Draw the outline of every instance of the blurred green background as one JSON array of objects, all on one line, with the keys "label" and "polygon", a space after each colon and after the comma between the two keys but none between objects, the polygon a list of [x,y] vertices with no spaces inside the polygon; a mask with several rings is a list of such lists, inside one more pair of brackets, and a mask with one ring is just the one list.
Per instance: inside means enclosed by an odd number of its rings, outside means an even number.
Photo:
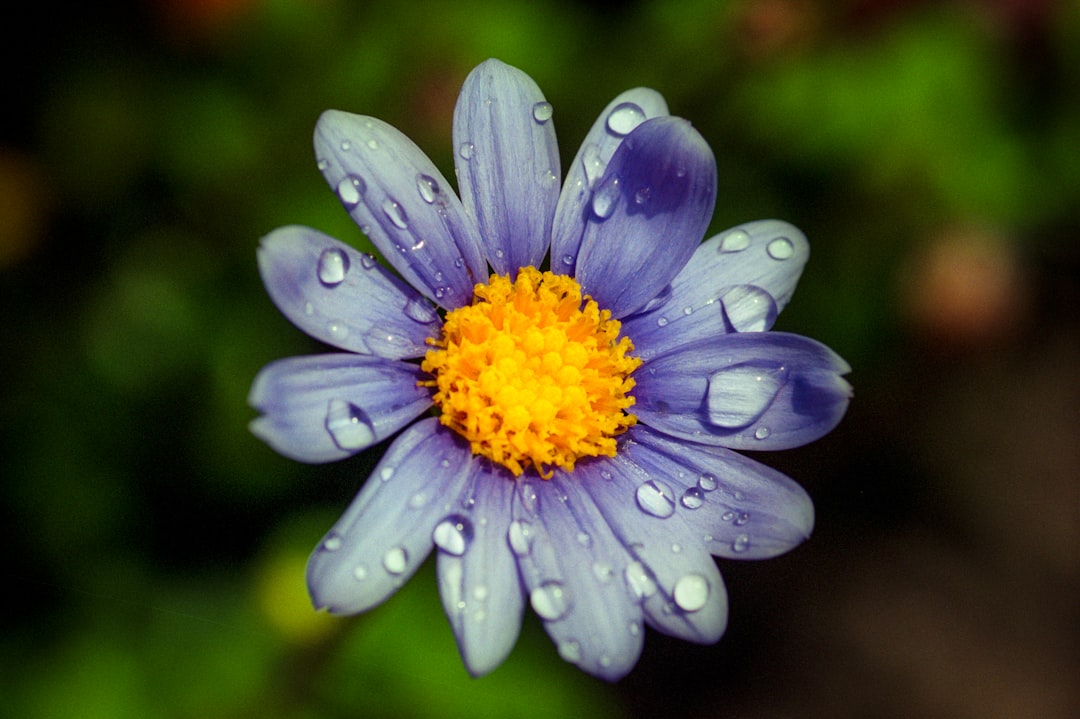
[{"label": "blurred green background", "polygon": [[[0,534],[9,589],[0,620],[0,704],[10,717],[652,717],[1072,717],[1077,708],[1080,546],[1080,8],[1069,1],[760,0],[600,3],[544,1],[145,0],[102,7],[23,6],[23,19],[4,22],[5,111],[0,122],[0,421]],[[359,618],[333,619],[311,611],[302,577],[307,554],[358,489],[380,451],[331,466],[307,467],[279,457],[247,433],[246,395],[255,372],[272,359],[320,349],[280,316],[262,290],[253,259],[258,238],[281,224],[305,223],[367,248],[316,170],[310,141],[315,119],[326,107],[375,115],[405,131],[452,177],[449,122],[460,83],[475,64],[492,55],[528,71],[553,103],[564,165],[607,100],[630,86],[653,86],[703,133],[719,159],[720,194],[712,232],[752,218],[779,217],[799,225],[811,239],[812,259],[778,328],[820,338],[852,362],[856,398],[841,428],[812,446],[760,458],[798,479],[816,500],[818,528],[810,543],[766,563],[721,562],[733,605],[728,635],[716,646],[696,647],[650,632],[637,670],[617,684],[599,683],[562,662],[532,615],[510,660],[484,680],[466,676],[440,608],[430,564],[387,604]]]}]

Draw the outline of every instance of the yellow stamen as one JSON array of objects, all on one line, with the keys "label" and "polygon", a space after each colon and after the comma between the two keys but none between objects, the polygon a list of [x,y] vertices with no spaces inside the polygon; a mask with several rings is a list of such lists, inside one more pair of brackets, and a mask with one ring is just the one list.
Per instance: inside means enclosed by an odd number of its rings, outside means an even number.
[{"label": "yellow stamen", "polygon": [[628,354],[634,349],[629,337],[619,338],[620,323],[588,297],[583,298],[580,285],[569,277],[527,267],[520,270],[515,283],[507,276],[492,275],[488,283],[475,286],[473,304],[447,313],[441,338],[429,341],[435,348],[427,353],[421,367],[436,377],[420,384],[435,388],[434,402],[441,410],[440,421],[469,440],[472,451],[504,466],[517,476],[532,466],[543,477],[550,478],[552,465],[571,471],[580,457],[615,456],[615,437],[637,422],[635,417],[623,411],[635,402],[628,394],[635,384],[630,375],[642,361]]}]

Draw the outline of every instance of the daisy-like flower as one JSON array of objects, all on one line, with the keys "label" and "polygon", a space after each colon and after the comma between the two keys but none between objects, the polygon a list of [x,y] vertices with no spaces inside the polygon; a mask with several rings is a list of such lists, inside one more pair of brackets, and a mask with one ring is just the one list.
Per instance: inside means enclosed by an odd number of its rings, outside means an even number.
[{"label": "daisy-like flower", "polygon": [[610,681],[630,672],[641,652],[645,626],[695,642],[715,643],[727,625],[727,594],[713,556],[754,560],[780,555],[808,538],[813,524],[812,500],[793,480],[733,450],[779,450],[811,442],[836,426],[850,401],[847,364],[824,345],[800,336],[768,331],[792,293],[809,253],[806,239],[794,226],[774,220],[743,224],[701,243],[714,207],[717,169],[711,150],[687,121],[670,116],[660,94],[640,87],[614,98],[590,130],[563,183],[550,105],[526,73],[492,59],[475,68],[465,81],[452,119],[459,197],[425,154],[396,129],[374,118],[328,110],[317,123],[314,140],[318,167],[348,212],[397,273],[316,229],[283,227],[262,239],[259,268],[273,302],[300,329],[343,352],[278,360],[261,370],[249,399],[261,413],[251,430],[278,451],[302,462],[327,462],[347,457],[399,433],[353,502],[311,555],[306,576],[314,605],[342,615],[364,612],[393,595],[436,547],[439,593],[467,670],[478,677],[500,665],[515,644],[526,603],[538,614],[563,659]]}]

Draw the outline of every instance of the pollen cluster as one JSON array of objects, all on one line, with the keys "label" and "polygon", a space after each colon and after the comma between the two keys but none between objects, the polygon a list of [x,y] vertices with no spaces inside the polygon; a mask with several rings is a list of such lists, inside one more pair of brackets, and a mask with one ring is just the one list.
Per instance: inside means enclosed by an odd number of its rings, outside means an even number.
[{"label": "pollen cluster", "polygon": [[441,337],[432,341],[421,367],[435,378],[421,383],[436,389],[433,400],[441,412],[440,421],[466,438],[474,452],[508,468],[516,477],[532,466],[542,477],[550,478],[552,466],[572,470],[576,461],[582,457],[615,455],[616,437],[637,421],[624,411],[635,402],[627,393],[635,386],[631,374],[642,361],[628,354],[634,349],[629,337],[619,337],[620,323],[588,297],[583,297],[580,285],[572,278],[528,267],[522,268],[513,283],[508,276],[492,275],[488,283],[475,286],[473,304],[448,312]]}]

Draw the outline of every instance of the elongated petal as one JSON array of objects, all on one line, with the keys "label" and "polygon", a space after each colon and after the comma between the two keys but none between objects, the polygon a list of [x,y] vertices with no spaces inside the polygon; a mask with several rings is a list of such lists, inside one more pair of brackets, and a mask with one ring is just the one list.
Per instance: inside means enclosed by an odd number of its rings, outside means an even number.
[{"label": "elongated petal", "polygon": [[700,242],[711,218],[716,196],[716,162],[706,142],[687,121],[672,117],[662,117],[642,122],[617,149],[593,193],[576,266],[576,277],[589,295],[618,319],[642,307],[666,286],[684,266]]},{"label": "elongated petal", "polygon": [[353,614],[372,608],[386,599],[410,578],[434,547],[432,531],[447,514],[444,496],[459,496],[472,464],[472,457],[467,445],[454,433],[441,427],[434,417],[413,425],[393,443],[353,502],[312,554],[307,567],[308,586],[315,607],[337,614]]},{"label": "elongated petal", "polygon": [[515,560],[507,540],[510,523],[510,508],[515,485],[504,476],[493,474],[482,462],[473,462],[470,476],[459,501],[435,527],[433,538],[438,547],[437,568],[441,600],[456,639],[464,663],[472,676],[481,676],[495,669],[510,653],[518,637],[524,608],[524,595]]},{"label": "elongated petal", "polygon": [[622,545],[626,547],[633,557],[623,576],[629,592],[641,605],[649,624],[668,634],[699,643],[711,643],[718,640],[726,627],[728,611],[726,590],[714,562],[706,550],[702,537],[684,517],[678,494],[668,482],[677,465],[670,465],[657,472],[654,468],[638,465],[623,452],[615,457],[596,462],[602,479],[583,485]]},{"label": "elongated petal", "polygon": [[250,424],[251,431],[283,455],[299,461],[317,463],[343,459],[392,435],[432,405],[430,391],[416,385],[423,375],[416,365],[394,360],[351,354],[323,354],[278,360],[264,367],[256,377],[249,396],[249,403],[264,414]]},{"label": "elongated petal", "polygon": [[518,565],[533,608],[543,621],[561,656],[591,674],[610,680],[621,678],[634,666],[640,654],[643,640],[642,611],[621,580],[629,561],[627,551],[615,537],[583,487],[597,478],[576,470],[572,478],[557,470],[550,482],[529,478],[519,480],[513,508],[514,522],[511,526],[510,543],[518,558]]},{"label": "elongated petal", "polygon": [[496,60],[488,60],[473,70],[465,81],[455,109],[453,128],[456,170],[464,208],[477,220],[487,260],[497,273],[515,275],[520,267],[540,265],[548,251],[555,206],[559,195],[561,170],[551,107],[534,81],[526,73]]},{"label": "elongated petal", "polygon": [[637,385],[632,392],[637,400],[633,411],[640,421],[671,436],[735,449],[774,450],[800,446],[826,434],[841,420],[851,398],[851,386],[842,378],[851,368],[829,348],[811,339],[787,333],[768,332],[729,334],[688,346],[655,359],[634,374]]},{"label": "elongated petal", "polygon": [[696,540],[712,554],[729,558],[748,559],[767,559],[783,554],[807,539],[813,529],[814,513],[812,500],[799,485],[783,474],[732,450],[673,439],[639,424],[631,430],[623,448],[627,458],[652,477],[657,477],[670,488],[673,512],[689,527]]},{"label": "elongated petal", "polygon": [[725,332],[765,331],[771,328],[778,314],[788,302],[809,256],[809,244],[798,228],[778,220],[764,220],[737,226],[715,236],[698,247],[690,260],[656,301],[651,302],[640,312],[624,320],[623,332],[633,339],[638,355],[646,359]]},{"label": "elongated petal", "polygon": [[429,348],[424,341],[440,332],[441,323],[433,305],[369,256],[316,230],[298,226],[288,226],[276,230],[263,238],[257,255],[260,273],[273,302],[290,321],[314,338],[348,351],[391,358],[421,357]]},{"label": "elongated petal", "polygon": [[432,162],[412,141],[391,126],[377,119],[332,110],[324,112],[317,123],[314,139],[315,152],[324,177],[360,228],[401,275],[418,290],[444,307],[451,309],[470,303],[474,283],[486,280],[488,275],[475,222],[467,217],[461,203]]},{"label": "elongated petal", "polygon": [[648,119],[668,115],[668,108],[662,96],[656,91],[646,88],[635,88],[622,93],[609,103],[590,129],[570,167],[558,202],[552,234],[551,263],[554,272],[573,275],[580,244],[591,211],[589,204],[592,194],[617,148],[638,125]]}]

